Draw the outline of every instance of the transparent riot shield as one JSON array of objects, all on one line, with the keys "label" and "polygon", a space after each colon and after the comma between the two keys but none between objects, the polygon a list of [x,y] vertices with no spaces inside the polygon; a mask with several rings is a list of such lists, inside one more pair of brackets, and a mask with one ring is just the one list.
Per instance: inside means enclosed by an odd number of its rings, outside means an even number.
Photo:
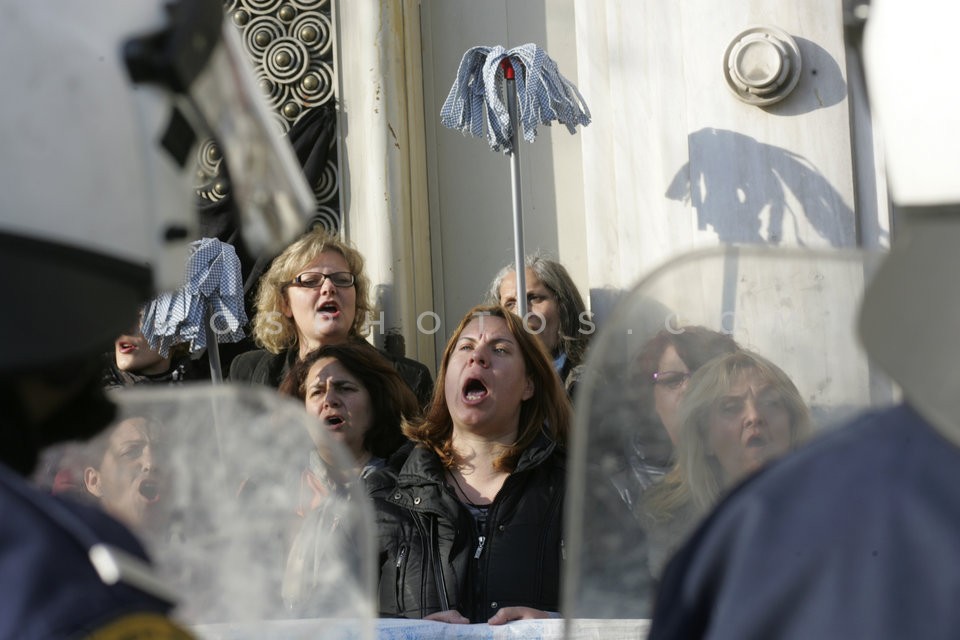
[{"label": "transparent riot shield", "polygon": [[894,402],[897,391],[868,363],[855,334],[856,316],[864,286],[879,256],[858,253],[773,250],[758,248],[718,248],[677,258],[651,274],[621,297],[609,319],[594,338],[576,400],[575,429],[571,440],[567,512],[567,553],[562,610],[566,618],[649,618],[657,582],[666,562],[718,500],[758,470],[858,411]]},{"label": "transparent riot shield", "polygon": [[373,638],[375,631],[375,555],[373,514],[349,451],[331,439],[318,420],[304,412],[301,405],[266,388],[188,386],[122,390],[113,395],[120,408],[116,423],[88,443],[67,445],[46,453],[44,465],[53,490],[102,507],[137,533],[154,562],[158,585],[176,596],[175,617],[202,638]]}]

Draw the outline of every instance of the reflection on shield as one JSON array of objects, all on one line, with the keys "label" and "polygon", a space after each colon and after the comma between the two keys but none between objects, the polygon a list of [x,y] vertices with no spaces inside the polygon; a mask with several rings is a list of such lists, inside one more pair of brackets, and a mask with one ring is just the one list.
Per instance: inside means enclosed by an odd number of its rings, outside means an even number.
[{"label": "reflection on shield", "polygon": [[712,507],[744,479],[854,412],[893,402],[897,391],[869,364],[855,335],[856,314],[864,285],[879,257],[858,252],[771,251],[760,248],[717,248],[678,258],[654,272],[624,296],[594,341],[578,394],[575,428],[571,441],[567,513],[567,559],[562,609],[566,618],[648,618],[662,567]]},{"label": "reflection on shield", "polygon": [[[189,386],[121,391],[114,396],[120,407],[118,424],[149,425],[149,429],[107,429],[105,438],[117,432],[109,452],[103,438],[85,445],[97,448],[95,452],[66,451],[59,459],[76,465],[77,492],[96,502],[132,527],[146,546],[160,579],[179,596],[176,618],[203,637],[234,637],[247,632],[264,634],[272,627],[293,625],[296,618],[326,619],[347,637],[371,637],[374,627],[374,575],[373,513],[360,481],[352,480],[353,459],[341,445],[314,430],[315,443],[308,434],[309,417],[300,404],[279,396],[274,390],[230,386]],[[116,487],[93,495],[83,485],[83,469],[93,466],[102,471],[103,485]],[[131,503],[150,510],[150,518],[131,519],[110,500],[117,495],[127,495],[119,504]],[[323,488],[304,500],[302,478],[307,471],[324,476]],[[149,434],[133,445],[135,434]]]}]

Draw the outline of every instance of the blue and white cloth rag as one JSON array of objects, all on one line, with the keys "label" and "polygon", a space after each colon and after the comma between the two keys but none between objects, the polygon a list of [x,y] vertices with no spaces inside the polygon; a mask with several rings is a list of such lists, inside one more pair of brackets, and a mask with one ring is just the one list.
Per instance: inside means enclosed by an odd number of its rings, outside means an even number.
[{"label": "blue and white cloth rag", "polygon": [[529,43],[507,50],[500,46],[479,46],[469,49],[462,58],[455,81],[441,109],[440,121],[443,126],[483,138],[483,129],[486,122],[486,136],[491,149],[508,153],[512,150],[512,129],[506,103],[501,97],[500,83],[505,79],[500,63],[507,57],[514,71],[518,101],[519,120],[523,137],[529,142],[535,142],[537,124],[550,125],[554,119],[566,125],[571,134],[576,132],[576,125],[589,125],[591,113],[577,87],[559,73],[556,63],[537,44]]},{"label": "blue and white cloth rag", "polygon": [[191,253],[187,262],[184,283],[177,291],[160,294],[145,306],[140,329],[151,348],[166,357],[173,345],[189,342],[191,354],[207,348],[206,322],[210,322],[218,343],[237,342],[244,337],[243,326],[247,321],[244,303],[243,282],[240,261],[233,246],[210,237],[191,243]]}]

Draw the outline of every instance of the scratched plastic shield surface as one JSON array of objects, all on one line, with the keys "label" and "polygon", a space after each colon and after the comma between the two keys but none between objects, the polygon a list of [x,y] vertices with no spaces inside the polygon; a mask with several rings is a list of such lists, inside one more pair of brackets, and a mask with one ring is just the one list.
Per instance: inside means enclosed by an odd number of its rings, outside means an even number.
[{"label": "scratched plastic shield surface", "polygon": [[855,252],[772,251],[761,248],[717,248],[674,259],[623,294],[592,342],[583,379],[577,393],[575,427],[571,443],[567,511],[567,554],[562,611],[567,618],[648,618],[658,578],[666,562],[717,501],[746,477],[866,408],[891,404],[897,391],[868,361],[854,332],[863,288],[880,256]]},{"label": "scratched plastic shield surface", "polygon": [[120,408],[117,421],[98,438],[83,445],[69,445],[48,454],[46,465],[57,464],[55,490],[99,505],[126,524],[140,537],[154,561],[157,576],[178,598],[176,617],[203,638],[256,638],[316,636],[318,619],[332,638],[370,638],[375,633],[373,513],[359,480],[351,480],[352,458],[301,405],[269,389],[230,386],[186,385],[177,387],[120,390],[113,395]]}]

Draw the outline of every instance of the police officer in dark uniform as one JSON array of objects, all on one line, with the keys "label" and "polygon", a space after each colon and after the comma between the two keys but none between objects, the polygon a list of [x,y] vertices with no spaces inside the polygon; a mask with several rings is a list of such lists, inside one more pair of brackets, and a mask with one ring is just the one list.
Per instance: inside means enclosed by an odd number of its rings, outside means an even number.
[{"label": "police officer in dark uniform", "polygon": [[257,250],[285,243],[301,226],[310,207],[309,192],[301,176],[283,171],[297,161],[271,132],[261,111],[240,106],[259,98],[251,75],[246,84],[221,81],[249,73],[224,27],[221,0],[128,1],[105,0],[94,5],[63,0],[36,3],[0,0],[0,56],[11,63],[5,72],[6,98],[0,108],[0,378],[0,639],[84,638],[186,638],[191,636],[169,618],[175,599],[154,575],[142,546],[122,525],[100,511],[47,494],[27,481],[43,448],[57,442],[91,437],[109,425],[115,410],[100,388],[99,355],[135,320],[139,305],[160,290],[178,287],[197,221],[192,186],[195,143],[200,135],[212,134],[223,149],[238,149],[219,127],[227,117],[259,148],[245,156],[260,158],[279,186],[259,179],[248,166],[231,165],[235,193],[245,193],[238,183],[246,179],[257,192],[260,211],[274,217],[249,244]]}]

